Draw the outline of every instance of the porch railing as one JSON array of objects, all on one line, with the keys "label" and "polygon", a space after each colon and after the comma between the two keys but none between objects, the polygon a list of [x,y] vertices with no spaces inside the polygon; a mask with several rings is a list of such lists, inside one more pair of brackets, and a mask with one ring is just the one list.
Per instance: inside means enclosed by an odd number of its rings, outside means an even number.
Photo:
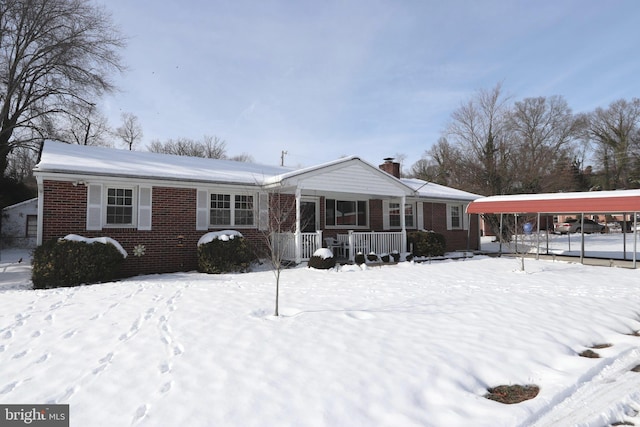
[{"label": "porch railing", "polygon": [[356,253],[360,252],[367,254],[372,252],[377,254],[390,253],[394,251],[403,252],[407,249],[404,247],[404,234],[401,232],[363,232],[349,231],[349,234],[337,234],[338,241],[343,243],[348,252],[348,256],[350,260],[354,259]]},{"label": "porch railing", "polygon": [[[304,261],[308,261],[316,250],[322,247],[322,231],[318,231],[314,233],[299,233],[299,242],[296,238],[296,233],[292,232],[278,233],[274,233],[272,238],[273,250],[280,255],[283,260],[298,262]],[[295,250],[297,246],[300,248],[299,252]]]},{"label": "porch railing", "polygon": [[[353,261],[356,253],[361,252],[365,254],[372,252],[377,254],[390,253],[394,251],[403,252],[407,249],[403,246],[405,241],[404,236],[402,232],[361,232],[349,231],[349,234],[337,234],[337,240],[342,244],[345,251],[341,254],[346,256]],[[273,249],[279,253],[282,259],[297,262],[308,261],[316,250],[323,246],[322,231],[318,231],[314,233],[299,233],[299,242],[296,238],[296,233],[290,232],[273,234]],[[299,247],[299,251],[295,250]]]}]

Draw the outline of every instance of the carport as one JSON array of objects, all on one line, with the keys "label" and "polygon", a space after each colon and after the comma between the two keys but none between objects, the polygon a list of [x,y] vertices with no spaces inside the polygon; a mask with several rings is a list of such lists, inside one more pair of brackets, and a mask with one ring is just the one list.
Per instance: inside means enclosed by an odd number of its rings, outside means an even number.
[{"label": "carport", "polygon": [[[612,214],[617,213],[633,215],[633,227],[634,231],[633,248],[633,268],[636,268],[637,230],[637,216],[640,211],[640,190],[617,190],[611,191],[531,194],[492,196],[478,199],[470,203],[466,209],[467,214],[500,214],[500,235],[502,236],[503,215],[510,214],[516,216],[524,214],[537,214],[537,223],[540,224],[540,214],[579,214],[583,225],[585,214]],[[580,262],[584,263],[584,225],[581,230],[581,239]],[[539,255],[539,236],[537,243]]]}]

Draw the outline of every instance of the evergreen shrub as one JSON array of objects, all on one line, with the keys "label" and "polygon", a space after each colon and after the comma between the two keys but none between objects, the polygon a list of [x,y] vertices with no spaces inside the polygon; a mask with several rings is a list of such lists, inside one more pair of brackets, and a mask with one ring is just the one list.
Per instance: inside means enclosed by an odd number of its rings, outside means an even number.
[{"label": "evergreen shrub", "polygon": [[329,257],[325,258],[320,256],[313,255],[309,260],[307,264],[309,268],[322,269],[330,269],[336,266],[336,261],[334,257]]},{"label": "evergreen shrub", "polygon": [[413,255],[416,257],[433,257],[442,256],[445,254],[446,244],[446,239],[442,234],[429,231],[418,231],[414,232],[408,233],[407,237],[409,243],[413,245]]},{"label": "evergreen shrub", "polygon": [[198,246],[198,271],[211,274],[218,274],[236,272],[246,272],[251,264],[255,259],[249,245],[244,237],[235,236],[237,237],[227,240],[215,239],[207,243],[202,244]]},{"label": "evergreen shrub", "polygon": [[45,289],[61,287],[67,287],[111,281],[117,278],[124,256],[113,244],[89,243],[78,241],[51,239],[35,249],[33,256],[32,271],[32,280],[34,289]]}]

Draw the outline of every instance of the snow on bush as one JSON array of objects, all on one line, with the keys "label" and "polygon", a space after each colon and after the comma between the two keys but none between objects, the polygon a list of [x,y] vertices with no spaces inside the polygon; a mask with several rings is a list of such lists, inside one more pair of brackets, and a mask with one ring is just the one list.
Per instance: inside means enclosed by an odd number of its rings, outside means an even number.
[{"label": "snow on bush", "polygon": [[125,249],[121,246],[119,242],[114,239],[107,237],[92,238],[88,238],[81,236],[73,234],[69,234],[61,239],[62,240],[82,242],[89,244],[96,243],[107,244],[111,244],[116,247],[125,259],[128,255]]},{"label": "snow on bush", "polygon": [[228,241],[233,239],[236,237],[244,237],[241,233],[235,230],[222,230],[224,231],[211,232],[207,233],[200,238],[198,242],[198,246],[211,242],[215,240]]},{"label": "snow on bush", "polygon": [[249,266],[255,257],[251,249],[241,233],[233,230],[226,230],[222,231],[205,233],[198,241],[198,271],[213,274],[248,271]]},{"label": "snow on bush", "polygon": [[326,248],[320,248],[314,252],[313,256],[323,258],[321,259],[333,258],[334,256],[333,252],[330,249]]},{"label": "snow on bush", "polygon": [[313,256],[309,259],[308,266],[309,268],[322,269],[330,269],[335,267],[336,262],[333,253],[330,249],[326,248],[320,248],[314,252]]}]

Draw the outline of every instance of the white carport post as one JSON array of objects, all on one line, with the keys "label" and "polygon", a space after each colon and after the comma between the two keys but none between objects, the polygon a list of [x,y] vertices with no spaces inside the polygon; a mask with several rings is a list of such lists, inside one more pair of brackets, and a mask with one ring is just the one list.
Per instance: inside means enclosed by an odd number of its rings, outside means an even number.
[{"label": "white carport post", "polygon": [[401,198],[401,215],[400,215],[402,235],[401,240],[402,252],[405,252],[407,250],[406,229],[405,208],[406,210],[406,197],[404,194]]},{"label": "white carport post", "polygon": [[585,212],[581,213],[581,242],[580,259],[580,263],[584,265],[584,253],[585,243],[584,222],[584,213]]},{"label": "white carport post", "polygon": [[636,269],[637,267],[637,254],[636,256],[637,248],[637,236],[638,232],[637,227],[637,218],[638,212],[633,212],[634,218],[634,234],[633,255],[633,268]]},{"label": "white carport post", "polygon": [[295,198],[296,219],[294,240],[295,242],[295,252],[296,264],[300,264],[302,259],[301,252],[302,252],[301,237],[301,189],[296,187]]}]

